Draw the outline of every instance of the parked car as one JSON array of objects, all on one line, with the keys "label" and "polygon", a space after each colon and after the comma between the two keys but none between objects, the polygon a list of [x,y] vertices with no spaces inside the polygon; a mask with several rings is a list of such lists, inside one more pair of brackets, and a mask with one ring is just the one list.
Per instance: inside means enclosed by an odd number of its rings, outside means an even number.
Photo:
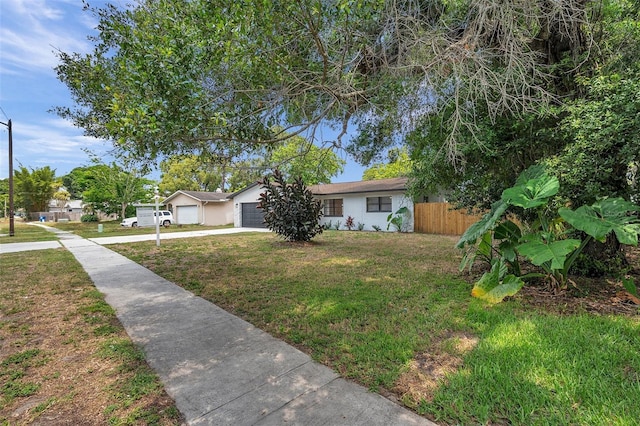
[{"label": "parked car", "polygon": [[[169,211],[163,210],[158,212],[160,216],[160,224],[165,227],[169,227],[174,221],[173,214]],[[131,217],[123,220],[120,225],[124,227],[138,227],[138,221],[137,217]],[[154,224],[156,217],[156,212],[154,212]]]}]

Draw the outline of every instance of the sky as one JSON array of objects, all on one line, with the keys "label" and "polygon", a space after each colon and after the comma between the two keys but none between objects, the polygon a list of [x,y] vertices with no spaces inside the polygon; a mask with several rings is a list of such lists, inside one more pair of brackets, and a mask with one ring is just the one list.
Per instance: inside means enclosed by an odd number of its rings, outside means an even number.
[{"label": "sky", "polygon": [[[112,146],[110,142],[84,136],[83,131],[49,111],[58,106],[74,106],[71,97],[65,85],[58,80],[54,69],[58,63],[56,51],[87,53],[92,50],[92,44],[86,37],[94,33],[97,21],[91,13],[83,11],[83,0],[0,0],[0,121],[6,125],[0,125],[0,179],[8,178],[8,119],[12,120],[13,158],[13,170],[23,166],[31,170],[48,166],[54,169],[57,177],[63,176],[76,167],[90,165],[88,150],[109,162],[108,153]],[[334,178],[331,182],[344,182],[361,180],[364,169],[340,151],[339,156],[347,160],[344,173]],[[88,0],[91,7],[102,6],[107,2],[99,0]],[[129,0],[111,0],[114,5],[125,5]],[[159,172],[148,176],[153,179],[159,179]]]}]

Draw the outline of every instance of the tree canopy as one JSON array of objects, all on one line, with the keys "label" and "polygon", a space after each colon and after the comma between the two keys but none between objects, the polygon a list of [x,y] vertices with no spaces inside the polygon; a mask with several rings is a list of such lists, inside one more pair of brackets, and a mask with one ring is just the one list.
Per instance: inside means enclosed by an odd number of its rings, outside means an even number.
[{"label": "tree canopy", "polygon": [[[118,147],[146,160],[161,155],[207,152],[228,160],[300,134],[344,149],[365,165],[380,159],[390,146],[408,144],[414,164],[415,187],[451,188],[466,205],[480,205],[496,199],[498,193],[529,165],[549,159],[573,158],[569,146],[589,138],[575,134],[571,119],[581,109],[600,119],[588,105],[595,106],[598,80],[618,74],[625,82],[638,69],[640,5],[632,0],[516,0],[334,1],[251,0],[240,2],[197,0],[141,0],[124,10],[113,6],[90,9],[99,20],[92,53],[59,52],[58,76],[70,89],[76,106],[57,108],[57,112],[84,129],[87,134],[113,140]],[[336,137],[324,142],[316,129],[329,126],[337,132]],[[616,97],[634,99],[629,85],[614,89]],[[635,160],[625,147],[619,159]],[[622,177],[624,165],[610,168]],[[630,107],[627,119],[637,111]],[[573,188],[587,187],[580,181]]]},{"label": "tree canopy", "polygon": [[266,155],[270,170],[278,170],[283,174],[286,179],[293,180],[297,178],[301,178],[305,185],[312,185],[322,183],[331,183],[331,178],[342,172],[346,163],[343,159],[339,158],[334,151],[328,148],[320,148],[311,142],[300,136],[294,136],[280,144],[271,152]]},{"label": "tree canopy", "polygon": [[400,177],[408,177],[411,173],[413,166],[412,160],[410,159],[407,148],[403,147],[402,149],[394,148],[390,149],[387,155],[388,159],[387,163],[378,163],[374,164],[363,172],[362,180],[373,180]]},{"label": "tree canopy", "polygon": [[140,167],[134,162],[120,157],[116,163],[104,164],[98,159],[93,159],[94,165],[76,168],[61,179],[71,198],[80,199],[94,211],[99,211],[105,214],[117,214],[121,219],[127,216],[127,207],[136,202],[151,202],[153,194],[153,181],[144,178],[145,169]]},{"label": "tree canopy", "polygon": [[[141,1],[126,10],[111,6],[91,10],[100,20],[92,54],[60,53],[59,78],[70,88],[76,107],[58,107],[58,114],[71,119],[89,134],[115,140],[118,145],[148,159],[159,153],[208,149],[221,155],[304,132],[324,124],[342,130],[333,142],[339,146],[349,124],[358,128],[351,150],[362,162],[432,118],[436,112],[448,111],[441,121],[448,130],[446,141],[450,158],[454,158],[461,135],[476,134],[478,106],[493,120],[503,115],[532,111],[551,102],[557,94],[548,85],[559,85],[550,66],[560,63],[567,51],[575,56],[590,52],[590,33],[582,29],[590,17],[584,0],[556,1],[432,0],[423,2],[380,0],[365,2],[308,0],[297,2],[276,0],[236,2],[162,0]],[[277,124],[285,134],[273,130]]]},{"label": "tree canopy", "polygon": [[166,194],[170,194],[179,190],[202,191],[207,191],[212,192],[219,188],[223,188],[225,170],[221,165],[204,161],[198,156],[191,154],[171,157],[161,162],[160,169],[162,173],[160,182],[158,186],[161,193]]},{"label": "tree canopy", "polygon": [[15,185],[14,191],[15,197],[15,205],[20,208],[23,208],[27,214],[35,212],[47,212],[49,203],[60,184],[55,177],[55,170],[47,166],[30,170],[21,165],[14,173]]}]

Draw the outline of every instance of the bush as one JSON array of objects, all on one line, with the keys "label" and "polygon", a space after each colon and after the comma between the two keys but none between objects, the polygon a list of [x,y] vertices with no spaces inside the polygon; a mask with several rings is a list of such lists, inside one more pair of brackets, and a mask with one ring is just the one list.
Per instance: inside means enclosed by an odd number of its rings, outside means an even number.
[{"label": "bush", "polygon": [[81,222],[99,222],[99,220],[97,216],[92,214],[86,214],[81,216]]},{"label": "bush", "polygon": [[260,183],[266,191],[260,194],[258,207],[265,211],[265,222],[268,228],[288,241],[309,241],[316,235],[322,233],[323,229],[319,223],[322,213],[322,206],[320,201],[313,198],[313,194],[305,186],[301,178],[297,178],[293,183],[287,184],[280,170],[275,170],[273,175],[265,177]]}]

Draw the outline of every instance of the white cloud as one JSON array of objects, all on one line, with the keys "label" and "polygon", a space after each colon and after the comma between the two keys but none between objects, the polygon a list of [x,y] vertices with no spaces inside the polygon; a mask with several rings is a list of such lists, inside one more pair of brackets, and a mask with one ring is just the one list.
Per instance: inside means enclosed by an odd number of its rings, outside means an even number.
[{"label": "white cloud", "polygon": [[[0,27],[0,49],[2,60],[0,71],[4,73],[17,73],[21,70],[36,71],[49,71],[59,63],[54,52],[57,49],[68,52],[87,52],[91,47],[86,38],[90,31],[84,26],[68,25],[72,22],[80,20],[83,15],[80,2],[68,3],[60,1],[2,0],[0,4],[2,19]],[[81,33],[79,29],[85,29],[87,33]]]},{"label": "white cloud", "polygon": [[[47,166],[57,170],[57,175],[65,174],[75,167],[86,165],[90,161],[85,149],[100,155],[106,155],[112,147],[110,143],[106,141],[85,136],[70,123],[63,119],[55,118],[36,124],[22,124],[13,126],[13,143],[14,169],[18,167],[20,163],[29,168],[39,168]],[[0,136],[3,140],[0,144],[0,175],[4,177],[8,176],[8,152],[5,132],[0,132]]]}]

